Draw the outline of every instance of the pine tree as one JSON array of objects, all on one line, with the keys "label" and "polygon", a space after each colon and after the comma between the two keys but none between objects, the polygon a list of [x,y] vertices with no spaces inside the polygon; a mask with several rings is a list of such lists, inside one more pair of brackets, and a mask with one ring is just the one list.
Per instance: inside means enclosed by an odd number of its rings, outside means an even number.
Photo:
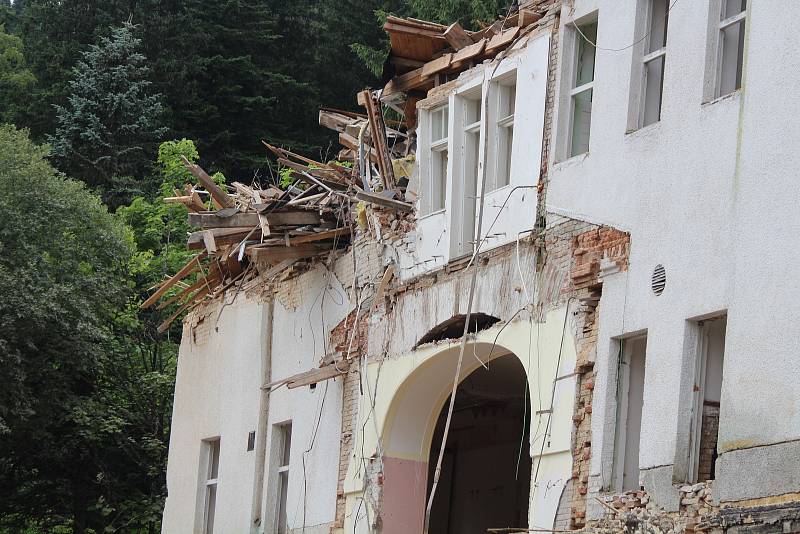
[{"label": "pine tree", "polygon": [[31,71],[27,68],[22,49],[22,42],[18,37],[5,32],[4,26],[0,23],[0,122],[14,122],[16,116],[23,103],[26,96],[36,80]]},{"label": "pine tree", "polygon": [[138,51],[141,41],[133,35],[134,27],[128,23],[112,29],[110,37],[105,37],[82,53],[82,58],[72,70],[71,93],[66,106],[56,106],[58,126],[54,135],[49,137],[55,158],[62,170],[103,192],[104,199],[115,206],[131,192],[132,179],[140,179],[148,174],[157,143],[167,130],[160,122],[163,110],[161,95],[151,92],[150,70],[147,66],[145,56]]}]

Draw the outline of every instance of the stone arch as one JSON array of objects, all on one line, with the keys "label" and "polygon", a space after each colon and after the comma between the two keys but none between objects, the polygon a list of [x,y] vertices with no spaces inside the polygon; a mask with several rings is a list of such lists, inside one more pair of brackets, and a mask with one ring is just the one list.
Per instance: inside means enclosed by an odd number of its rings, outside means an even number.
[{"label": "stone arch", "polygon": [[[427,494],[428,462],[433,436],[439,416],[450,396],[460,347],[458,343],[452,343],[431,354],[411,372],[397,389],[389,407],[382,431],[383,441],[383,466],[384,476],[382,518],[384,534],[415,532],[421,531]],[[525,368],[518,356],[506,347],[494,343],[469,341],[466,348],[459,383],[481,367],[481,362],[487,362],[491,371],[492,360],[511,355],[519,364],[520,373],[525,373]]]}]

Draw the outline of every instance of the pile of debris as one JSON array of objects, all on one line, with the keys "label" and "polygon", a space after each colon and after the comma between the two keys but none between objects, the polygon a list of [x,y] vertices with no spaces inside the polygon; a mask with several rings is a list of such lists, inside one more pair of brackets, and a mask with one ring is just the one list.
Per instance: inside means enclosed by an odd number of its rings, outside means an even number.
[{"label": "pile of debris", "polygon": [[520,9],[476,31],[467,31],[457,21],[448,26],[410,18],[406,19],[390,16],[383,26],[389,37],[391,50],[384,73],[390,73],[392,77],[382,90],[381,101],[403,114],[409,127],[413,128],[416,121],[416,102],[425,97],[430,89],[456,78],[458,74],[484,61],[493,59],[533,29],[546,13],[530,7]]},{"label": "pile of debris", "polygon": [[[187,245],[190,250],[201,250],[183,268],[155,288],[155,292],[140,306],[146,309],[168,295],[159,305],[159,309],[178,303],[177,310],[158,327],[159,332],[165,331],[180,314],[260,275],[269,278],[288,269],[298,262],[311,260],[348,246],[357,217],[353,217],[351,207],[355,204],[369,204],[377,208],[411,212],[412,205],[403,201],[413,159],[403,159],[398,151],[410,150],[405,133],[386,127],[378,100],[372,92],[364,90],[359,99],[367,109],[367,115],[331,110],[321,110],[320,121],[339,132],[345,150],[352,150],[353,154],[342,153],[342,160],[325,163],[313,160],[262,141],[277,160],[281,176],[290,179],[282,188],[271,186],[265,189],[237,182],[219,186],[205,170],[184,158],[183,163],[198,183],[186,185],[184,192],[175,191],[175,196],[165,198],[166,202],[184,204],[189,212],[189,224],[199,229],[188,236]],[[349,143],[353,130],[358,130],[358,142]],[[182,282],[189,276],[196,276],[193,283]]]},{"label": "pile of debris", "polygon": [[[173,289],[181,289],[159,304],[160,309],[177,302],[180,306],[158,329],[163,332],[179,314],[208,298],[213,298],[238,282],[243,282],[267,270],[282,271],[297,261],[313,258],[348,245],[352,227],[348,215],[352,177],[351,168],[333,163],[324,164],[264,143],[288,170],[293,183],[284,189],[273,186],[261,190],[235,181],[229,186],[220,186],[199,166],[184,159],[183,163],[199,184],[186,186],[185,194],[166,198],[166,202],[183,204],[188,208],[190,225],[199,229],[188,236],[187,248],[202,251],[173,276],[163,282],[143,304],[142,309],[151,306]],[[182,280],[196,273],[195,282],[189,285],[181,284]],[[201,199],[201,195],[210,197],[211,211]]]},{"label": "pile of debris", "polygon": [[631,534],[648,534],[652,533],[677,534],[704,532],[711,534],[721,534],[719,506],[712,498],[711,480],[710,481],[679,487],[680,503],[678,512],[666,512],[657,506],[643,490],[631,491],[618,495],[604,497],[599,500],[609,512],[603,519],[593,522],[581,531],[588,533],[605,534],[623,532]]},{"label": "pile of debris", "polygon": [[[407,229],[417,194],[411,180],[415,170],[416,132],[416,102],[427,95],[427,91],[481,61],[493,59],[533,29],[543,14],[532,9],[520,9],[508,16],[475,32],[465,31],[457,22],[448,26],[411,19],[389,17],[384,27],[392,44],[388,62],[393,77],[381,91],[360,91],[357,99],[365,114],[333,109],[320,109],[319,124],[337,132],[341,146],[337,161],[322,163],[261,141],[277,160],[280,174],[289,183],[263,188],[238,182],[220,186],[201,167],[184,159],[184,164],[196,181],[164,201],[186,205],[190,224],[198,230],[188,235],[188,248],[200,252],[173,276],[154,288],[154,292],[141,306],[146,309],[160,301],[159,309],[176,304],[178,309],[158,327],[161,333],[184,312],[256,277],[268,278],[348,246],[356,226],[365,227],[367,208],[378,213],[376,218]],[[391,109],[398,115],[393,119],[388,118]]]}]

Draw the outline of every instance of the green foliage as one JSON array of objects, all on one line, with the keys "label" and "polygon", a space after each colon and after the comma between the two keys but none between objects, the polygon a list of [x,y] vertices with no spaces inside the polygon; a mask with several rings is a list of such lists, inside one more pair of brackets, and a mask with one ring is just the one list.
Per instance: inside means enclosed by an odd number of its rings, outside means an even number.
[{"label": "green foliage", "polygon": [[4,26],[0,23],[0,122],[12,122],[27,95],[36,81],[35,77],[27,67],[22,48],[22,42],[19,37],[6,33]]},{"label": "green foliage", "polygon": [[388,46],[381,49],[374,48],[358,43],[353,43],[349,46],[353,53],[355,53],[358,58],[363,61],[372,74],[376,77],[380,77],[383,71],[384,65],[389,53]]},{"label": "green foliage", "polygon": [[138,51],[141,41],[133,35],[134,27],[128,23],[112,29],[111,37],[105,37],[82,53],[82,58],[72,70],[71,93],[66,106],[56,106],[58,126],[54,135],[50,137],[53,147],[53,153],[62,169],[101,191],[106,201],[114,200],[113,205],[117,205],[137,189],[135,181],[124,177],[139,177],[147,175],[156,141],[167,129],[159,124],[162,111],[161,96],[153,93],[145,56]]},{"label": "green foliage", "polygon": [[183,184],[188,183],[193,181],[191,174],[182,162],[181,157],[182,156],[192,163],[196,163],[199,159],[199,155],[193,141],[184,138],[180,140],[163,142],[159,147],[157,161],[164,179],[171,187],[180,188]]},{"label": "green foliage", "polygon": [[[115,322],[120,309],[124,309],[129,289],[126,270],[133,244],[131,233],[79,182],[65,179],[46,162],[47,148],[34,145],[24,132],[7,125],[0,127],[0,277],[5,296],[0,302],[0,415],[0,483],[8,489],[0,503],[0,519],[5,526],[23,528],[33,521],[47,527],[68,521],[78,533],[93,521],[89,508],[98,495],[99,484],[122,424],[113,405],[104,401],[108,394],[103,386],[108,372],[115,368]],[[87,418],[88,409],[99,413],[98,419]]]}]

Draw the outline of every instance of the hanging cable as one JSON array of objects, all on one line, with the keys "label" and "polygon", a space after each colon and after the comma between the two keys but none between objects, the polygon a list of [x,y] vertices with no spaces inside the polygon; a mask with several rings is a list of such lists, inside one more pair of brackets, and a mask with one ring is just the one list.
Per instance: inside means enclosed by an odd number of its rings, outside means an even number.
[{"label": "hanging cable", "polygon": [[[471,277],[464,328],[461,339],[458,358],[442,440],[434,473],[431,491],[426,507],[423,530],[423,534],[428,534],[432,507],[439,481],[444,454],[453,414],[456,395],[460,378],[469,330],[469,321],[471,317],[475,294],[478,266],[474,265]],[[476,232],[477,240],[476,246],[467,268],[471,266],[479,255],[481,245],[485,239],[481,239],[485,202],[486,180],[485,176],[481,181],[480,202]],[[527,32],[520,35],[505,49],[496,57],[496,63],[489,76],[490,81],[501,63],[507,51],[512,49],[515,44],[527,34]],[[483,99],[483,109],[488,109],[488,90]],[[484,154],[487,150],[488,136],[484,135],[483,143]],[[500,210],[495,218],[495,222],[499,218]],[[480,162],[481,167],[484,162]]]},{"label": "hanging cable", "polygon": [[[651,35],[652,30],[648,30],[643,36],[629,45],[621,48],[611,48],[601,47],[591,40],[582,32],[580,28],[575,22],[574,18],[568,23],[573,26],[577,32],[582,38],[584,40],[598,50],[613,52],[619,52],[627,50],[635,46],[643,41]],[[667,8],[667,15],[668,15],[678,0],[673,0],[672,4]]]}]

